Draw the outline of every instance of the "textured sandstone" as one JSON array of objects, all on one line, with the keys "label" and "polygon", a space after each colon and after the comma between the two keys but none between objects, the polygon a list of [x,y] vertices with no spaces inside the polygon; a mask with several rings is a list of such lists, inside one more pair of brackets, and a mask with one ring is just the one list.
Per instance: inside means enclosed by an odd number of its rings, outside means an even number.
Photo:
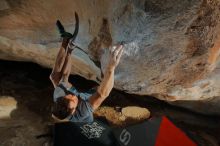
[{"label": "textured sandstone", "polygon": [[135,106],[127,106],[129,107],[122,108],[122,113],[125,117],[137,120],[144,119],[146,119],[150,117],[150,111],[148,109]]},{"label": "textured sandstone", "polygon": [[2,97],[1,95],[0,100],[0,119],[7,119],[11,117],[11,112],[17,108],[17,101],[12,97],[4,96]]},{"label": "textured sandstone", "polygon": [[[76,49],[73,53],[73,69],[72,73],[81,75],[89,79],[97,81],[101,80],[101,71],[106,67],[106,60],[107,48],[110,44],[115,44],[122,41],[125,41],[125,50],[120,63],[115,73],[115,88],[131,93],[143,95],[151,95],[163,100],[171,101],[180,100],[190,100],[189,102],[185,101],[188,107],[203,113],[212,113],[219,114],[220,80],[220,61],[219,57],[220,51],[220,39],[219,34],[220,24],[219,9],[220,5],[218,0],[142,0],[131,1],[127,0],[122,1],[114,0],[65,0],[61,1],[57,0],[37,1],[25,0],[19,1],[3,0],[0,9],[0,58],[7,60],[30,61],[35,62],[51,69],[60,43],[60,39],[54,24],[58,18],[63,22],[68,31],[73,31],[74,27],[74,11],[78,12],[80,20],[80,29],[77,42],[85,52]],[[214,105],[213,108],[205,109],[204,104],[207,106]]]}]

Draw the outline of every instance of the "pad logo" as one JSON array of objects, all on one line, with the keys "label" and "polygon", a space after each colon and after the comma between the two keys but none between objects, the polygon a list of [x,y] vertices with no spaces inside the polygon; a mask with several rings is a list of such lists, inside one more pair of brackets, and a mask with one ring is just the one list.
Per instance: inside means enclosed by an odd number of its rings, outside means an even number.
[{"label": "pad logo", "polygon": [[125,129],[124,128],[120,135],[120,140],[125,146],[128,145],[129,141],[130,143],[131,136],[130,132]]},{"label": "pad logo", "polygon": [[80,127],[81,131],[82,129],[81,133],[89,139],[100,138],[103,132],[103,130],[104,130],[106,129],[98,124],[99,123],[94,122],[92,123],[86,124]]}]

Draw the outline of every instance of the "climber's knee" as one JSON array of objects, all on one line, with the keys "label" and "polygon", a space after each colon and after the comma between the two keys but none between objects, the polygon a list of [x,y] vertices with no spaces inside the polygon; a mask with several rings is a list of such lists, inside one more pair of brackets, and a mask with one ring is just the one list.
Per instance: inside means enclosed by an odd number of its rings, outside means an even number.
[{"label": "climber's knee", "polygon": [[55,88],[57,85],[58,85],[62,77],[60,73],[58,73],[52,72],[49,77],[49,78],[53,84]]}]

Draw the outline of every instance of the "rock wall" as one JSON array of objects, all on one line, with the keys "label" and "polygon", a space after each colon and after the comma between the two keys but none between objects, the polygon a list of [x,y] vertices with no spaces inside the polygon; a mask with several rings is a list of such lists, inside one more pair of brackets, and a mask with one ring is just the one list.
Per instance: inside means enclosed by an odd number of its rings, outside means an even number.
[{"label": "rock wall", "polygon": [[[84,51],[78,50],[74,50],[73,55],[73,74],[78,74],[86,78],[99,82],[102,78],[101,73],[106,65],[106,54],[108,46],[123,41],[125,42],[125,50],[120,63],[115,72],[115,88],[129,93],[154,96],[160,99],[169,101],[184,100],[180,105],[205,113],[209,113],[220,114],[219,100],[220,98],[220,39],[219,35],[220,25],[220,20],[219,15],[220,7],[219,0],[137,0],[133,1],[127,0],[120,1],[116,0],[65,0],[61,1],[57,0],[38,1],[26,0],[2,0],[0,3],[0,58],[6,60],[29,61],[35,62],[49,68],[53,67],[54,62],[60,43],[59,35],[56,29],[55,23],[57,19],[61,20],[68,31],[74,31],[74,14],[75,10],[79,14],[80,22],[80,28],[78,37],[76,42]],[[214,104],[213,109],[204,108],[204,104],[209,107]],[[173,101],[172,104],[180,104]]]}]

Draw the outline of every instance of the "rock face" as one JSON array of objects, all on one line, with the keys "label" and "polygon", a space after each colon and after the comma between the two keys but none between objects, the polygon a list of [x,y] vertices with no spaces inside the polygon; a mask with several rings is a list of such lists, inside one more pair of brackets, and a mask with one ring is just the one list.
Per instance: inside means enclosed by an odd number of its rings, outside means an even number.
[{"label": "rock face", "polygon": [[[84,1],[78,0],[49,0],[45,1],[41,0],[36,1],[26,0],[19,1],[3,0],[0,3],[0,58],[6,60],[29,61],[35,62],[49,68],[52,68],[60,43],[60,39],[55,26],[56,19],[60,19],[68,31],[74,31],[74,14],[75,10],[79,14],[80,22],[80,28],[78,37],[76,41],[84,51],[78,50],[74,50],[73,55],[73,74],[78,74],[88,79],[99,81],[101,80],[101,70],[105,69],[107,46],[124,41],[125,50],[120,63],[115,72],[115,88],[131,93],[143,95],[149,95],[154,96],[162,100],[173,101],[180,100],[187,100],[181,106],[186,102],[187,107],[205,113],[209,113],[220,114],[219,99],[220,101],[220,61],[219,57],[220,51],[220,19],[219,17],[220,5],[218,0],[142,0],[131,1],[127,0],[122,1],[112,0],[88,0]],[[213,108],[204,108],[204,103],[206,106],[215,105]],[[171,103],[179,105],[179,103]]]}]

